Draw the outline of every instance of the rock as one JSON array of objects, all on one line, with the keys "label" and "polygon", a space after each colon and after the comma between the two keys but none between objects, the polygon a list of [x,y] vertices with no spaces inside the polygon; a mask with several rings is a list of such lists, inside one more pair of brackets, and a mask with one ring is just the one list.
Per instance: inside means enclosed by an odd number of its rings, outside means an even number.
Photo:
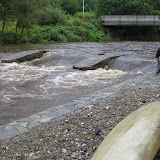
[{"label": "rock", "polygon": [[63,153],[66,153],[67,151],[64,147],[62,150]]},{"label": "rock", "polygon": [[[87,106],[93,106],[91,107],[83,107],[77,112],[71,115],[66,116],[65,119],[55,121],[51,121],[31,129],[27,132],[22,134],[16,138],[6,141],[0,142],[0,159],[34,159],[34,158],[41,159],[69,160],[78,159],[91,159],[93,154],[98,146],[102,141],[115,126],[119,120],[119,122],[126,117],[126,116],[144,105],[143,100],[147,101],[146,103],[159,100],[160,96],[156,98],[156,96],[159,92],[159,87],[152,88],[151,86],[143,88],[142,84],[140,90],[138,85],[137,87],[130,85],[129,88],[125,82],[126,85],[118,86],[112,90],[106,90],[102,92],[103,97],[90,102]],[[2,127],[4,128],[0,128],[1,131],[5,129],[9,134],[12,130],[12,128],[6,128]],[[114,90],[118,88],[118,92]],[[23,154],[26,157],[22,158]],[[107,94],[112,92],[114,94]],[[22,156],[20,158],[16,155]],[[100,98],[102,93],[97,93],[100,94]],[[111,115],[112,112],[115,115]]]},{"label": "rock", "polygon": [[95,135],[100,135],[101,130],[100,129],[96,129],[95,131]]},{"label": "rock", "polygon": [[7,146],[4,144],[2,145],[1,146],[2,149],[6,149]]},{"label": "rock", "polygon": [[146,103],[146,100],[143,100],[142,103]]}]

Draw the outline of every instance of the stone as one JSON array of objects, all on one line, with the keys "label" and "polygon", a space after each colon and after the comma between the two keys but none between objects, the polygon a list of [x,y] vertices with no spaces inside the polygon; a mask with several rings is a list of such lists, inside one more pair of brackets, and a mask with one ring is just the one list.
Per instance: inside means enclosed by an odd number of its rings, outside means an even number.
[{"label": "stone", "polygon": [[27,128],[20,126],[15,126],[19,133],[23,133],[27,131]]},{"label": "stone", "polygon": [[[110,54],[109,54],[101,56],[96,55],[95,57],[91,57],[81,61],[73,66],[73,69],[86,70],[93,70],[99,68],[104,68],[107,64],[107,66],[110,66],[114,59],[120,56],[125,55],[120,53],[113,54],[114,53]],[[106,67],[108,68],[110,67]]]},{"label": "stone", "polygon": [[33,53],[25,52],[24,54],[23,52],[15,54],[12,56],[7,57],[1,60],[1,63],[10,63],[14,62],[18,63],[26,61],[30,61],[34,59],[42,57],[44,53],[46,53],[45,49],[44,51],[40,51]]},{"label": "stone", "polygon": [[96,129],[95,134],[96,135],[100,135],[101,130],[100,129]]},{"label": "stone", "polygon": [[19,123],[19,126],[26,127],[28,127],[26,126],[30,123],[26,122],[21,122],[23,123]]},{"label": "stone", "polygon": [[66,153],[67,151],[64,147],[62,150],[63,153]]}]

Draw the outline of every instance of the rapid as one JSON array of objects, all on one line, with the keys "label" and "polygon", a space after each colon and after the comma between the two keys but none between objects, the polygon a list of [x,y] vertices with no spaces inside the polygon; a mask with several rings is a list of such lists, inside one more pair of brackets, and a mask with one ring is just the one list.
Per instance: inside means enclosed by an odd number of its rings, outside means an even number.
[{"label": "rapid", "polygon": [[[148,71],[156,61],[154,59],[156,51],[160,45],[160,42],[119,42],[97,43],[85,42],[87,43],[42,44],[31,44],[0,46],[0,59],[20,52],[35,52],[44,49],[48,51],[43,57],[31,61],[20,63],[0,63],[0,125],[3,125],[17,119],[28,116],[34,113],[45,110],[50,107],[62,105],[68,102],[72,101],[106,87],[110,86]],[[94,70],[82,71],[73,69],[73,65],[78,62],[89,57],[93,57],[98,54],[101,54],[114,53],[112,52],[131,53],[130,55],[119,57],[114,61],[108,70],[101,68]]]}]

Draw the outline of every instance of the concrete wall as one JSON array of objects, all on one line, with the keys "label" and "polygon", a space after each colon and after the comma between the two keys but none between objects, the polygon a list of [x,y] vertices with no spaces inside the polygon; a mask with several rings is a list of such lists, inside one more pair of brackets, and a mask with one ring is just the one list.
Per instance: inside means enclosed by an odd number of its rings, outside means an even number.
[{"label": "concrete wall", "polygon": [[101,18],[103,25],[108,26],[160,26],[160,20],[158,16],[159,15],[103,15],[105,16],[101,16]]}]

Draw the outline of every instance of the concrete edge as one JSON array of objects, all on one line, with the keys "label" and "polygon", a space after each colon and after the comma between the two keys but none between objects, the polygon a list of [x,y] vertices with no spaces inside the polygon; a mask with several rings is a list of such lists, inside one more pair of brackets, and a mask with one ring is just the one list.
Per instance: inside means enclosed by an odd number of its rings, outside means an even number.
[{"label": "concrete edge", "polygon": [[[113,86],[105,88],[90,94],[84,97],[82,97],[76,100],[72,100],[72,101],[66,104],[64,104],[60,106],[54,106],[43,111],[32,115],[28,117],[19,119],[7,124],[0,126],[0,141],[6,140],[16,136],[19,134],[23,133],[28,131],[34,127],[38,126],[44,123],[46,123],[50,121],[56,121],[60,119],[63,119],[70,114],[78,113],[82,107],[88,108],[95,102],[99,99],[112,97],[113,96],[123,87],[128,87],[130,88],[131,86],[138,87],[142,87],[141,83],[144,83],[144,77],[145,79],[146,77],[149,81],[150,77],[152,80],[152,75],[153,74],[149,73],[148,74],[136,76],[134,79],[130,79],[126,81],[122,81],[117,84],[114,84]],[[147,86],[148,88],[148,83],[146,83],[145,82],[144,87]],[[155,87],[159,86],[159,84],[154,84]]]},{"label": "concrete edge", "polygon": [[110,66],[112,61],[118,57],[123,56],[130,55],[129,52],[128,54],[124,54],[110,55],[112,54],[108,55],[105,55],[101,57],[96,56],[94,57],[88,58],[81,61],[74,65],[73,64],[73,69],[86,70],[94,70],[98,68],[104,67],[107,66],[105,65]]},{"label": "concrete edge", "polygon": [[14,62],[18,63],[26,61],[30,61],[37,58],[41,58],[44,54],[45,53],[46,53],[45,49],[44,51],[40,51],[32,53],[24,54],[22,54],[18,53],[14,55],[10,58],[10,57],[2,59],[1,60],[0,62],[3,63],[10,63]]}]

